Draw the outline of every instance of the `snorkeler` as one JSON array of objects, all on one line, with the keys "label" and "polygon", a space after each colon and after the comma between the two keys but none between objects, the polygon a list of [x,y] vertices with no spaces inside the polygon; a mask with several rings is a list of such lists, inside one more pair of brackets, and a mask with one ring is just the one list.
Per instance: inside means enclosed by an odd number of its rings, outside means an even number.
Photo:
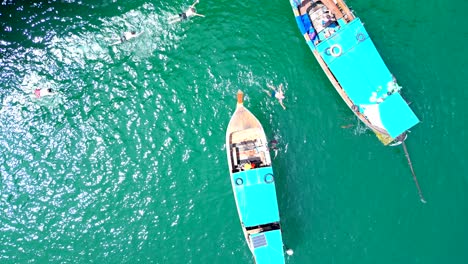
[{"label": "snorkeler", "polygon": [[55,94],[51,88],[44,88],[42,89],[35,89],[34,93],[36,96],[38,98],[46,96],[50,96]]},{"label": "snorkeler", "polygon": [[196,16],[203,17],[205,16],[197,13],[196,12],[195,5],[199,3],[199,1],[197,0],[183,13],[176,15],[169,18],[169,24],[174,24],[172,23],[178,22],[182,20],[185,20],[191,17]]},{"label": "snorkeler", "polygon": [[124,32],[124,34],[120,37],[118,41],[111,44],[111,45],[115,45],[120,44],[129,40],[137,37],[141,35],[144,32],[137,33],[136,31],[132,31],[130,32]]},{"label": "snorkeler", "polygon": [[275,159],[278,154],[278,150],[279,150],[277,146],[278,142],[276,139],[271,140],[268,144],[269,144],[269,150],[274,152],[275,153],[274,158]]},{"label": "snorkeler", "polygon": [[278,90],[273,86],[269,84],[267,84],[268,87],[272,89],[272,91],[271,92],[267,90],[262,90],[266,93],[271,97],[277,99],[284,110],[286,110],[286,108],[283,103],[283,99],[285,99],[284,92],[282,91],[283,85],[284,84],[280,84],[278,87]]}]

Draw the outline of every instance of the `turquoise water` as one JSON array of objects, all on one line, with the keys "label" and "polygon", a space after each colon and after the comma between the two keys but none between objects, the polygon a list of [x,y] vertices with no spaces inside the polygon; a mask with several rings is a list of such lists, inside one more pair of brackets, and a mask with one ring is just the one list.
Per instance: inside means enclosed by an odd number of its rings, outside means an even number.
[{"label": "turquoise water", "polygon": [[[254,263],[241,231],[228,175],[224,144],[225,129],[235,106],[235,92],[241,88],[246,94],[246,105],[263,124],[268,136],[278,140],[279,153],[273,162],[285,243],[296,252],[286,263],[468,263],[468,221],[468,170],[466,162],[466,61],[468,56],[462,45],[468,40],[463,11],[468,8],[466,1],[394,1],[390,3],[365,0],[348,0],[348,4],[364,22],[383,58],[404,89],[403,94],[422,122],[410,132],[407,144],[421,186],[428,203],[420,204],[402,148],[386,148],[358,121],[333,89],[299,33],[287,0],[277,0],[261,4],[249,1],[201,1],[196,9],[206,16],[170,26],[166,19],[190,5],[188,1],[84,1],[53,2],[3,1],[0,7],[0,174],[0,263]],[[262,92],[267,83],[286,85],[286,112]],[[145,32],[138,38],[117,46],[109,46],[123,31],[134,30]],[[36,87],[51,87],[58,93],[55,97],[35,99],[33,92]]]}]

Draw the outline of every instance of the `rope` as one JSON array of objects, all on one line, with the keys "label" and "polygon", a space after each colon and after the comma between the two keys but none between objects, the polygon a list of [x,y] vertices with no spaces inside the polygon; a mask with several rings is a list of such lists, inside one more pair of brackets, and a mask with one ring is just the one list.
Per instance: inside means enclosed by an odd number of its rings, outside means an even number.
[{"label": "rope", "polygon": [[403,141],[402,143],[403,149],[405,153],[407,160],[413,176],[413,179],[416,185],[420,199],[420,200],[422,203],[426,203],[426,201],[423,195],[420,187],[416,176],[413,167],[412,162],[411,162],[409,154],[407,150],[405,142]]}]

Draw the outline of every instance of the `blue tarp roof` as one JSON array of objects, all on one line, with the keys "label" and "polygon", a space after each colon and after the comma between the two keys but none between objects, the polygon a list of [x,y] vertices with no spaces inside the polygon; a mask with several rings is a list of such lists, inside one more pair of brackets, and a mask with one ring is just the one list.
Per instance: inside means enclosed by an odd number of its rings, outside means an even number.
[{"label": "blue tarp roof", "polygon": [[241,221],[243,222],[245,227],[255,226],[279,221],[279,214],[275,186],[274,182],[268,183],[265,182],[265,175],[269,174],[273,175],[273,171],[271,167],[265,167],[234,173],[232,176],[235,183],[237,178],[241,178],[243,182],[241,185],[235,185],[235,190],[241,217]]},{"label": "blue tarp roof", "polygon": [[414,114],[408,105],[404,100],[399,93],[395,93],[390,96],[386,98],[383,102],[379,104],[380,116],[383,124],[389,133],[392,138],[397,137],[408,129],[419,123],[418,119]]},{"label": "blue tarp roof", "polygon": [[[387,92],[387,84],[393,80],[392,75],[383,61],[360,20],[358,18],[341,28],[333,37],[320,43],[317,48],[323,58],[335,76],[350,98],[356,105],[363,104],[372,104],[369,100],[373,92],[378,92],[377,97],[381,96]],[[330,55],[329,48],[336,44],[340,45],[343,53],[337,57]],[[356,37],[359,33],[363,41],[359,42]]]},{"label": "blue tarp roof", "polygon": [[265,232],[259,234],[251,235],[251,239],[256,239],[254,237],[265,236],[266,243],[263,245],[258,247],[254,247],[254,252],[256,264],[281,264],[285,263],[283,249],[283,244],[281,232],[280,230],[275,230],[271,231]]},{"label": "blue tarp roof", "polygon": [[[328,66],[349,97],[355,105],[364,105],[377,104],[375,98],[385,98],[388,91],[387,86],[393,82],[393,77],[382,59],[359,18],[356,19],[340,28],[334,36],[318,44],[317,49]],[[382,122],[386,129],[393,138],[420,122],[401,96],[388,96],[379,107],[381,118],[386,117]],[[337,56],[330,55],[330,48],[334,45],[339,45],[341,48],[341,55]],[[339,48],[334,48],[334,52],[338,54]],[[375,93],[374,101],[372,98],[374,92]]]}]

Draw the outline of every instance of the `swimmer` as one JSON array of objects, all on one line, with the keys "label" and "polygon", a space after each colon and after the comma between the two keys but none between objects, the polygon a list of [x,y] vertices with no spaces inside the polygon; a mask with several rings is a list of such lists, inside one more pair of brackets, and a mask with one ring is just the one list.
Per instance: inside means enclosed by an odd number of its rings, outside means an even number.
[{"label": "swimmer", "polygon": [[353,124],[349,124],[347,125],[343,125],[340,127],[344,129],[349,128],[355,126]]},{"label": "swimmer", "polygon": [[284,110],[286,110],[286,108],[283,103],[283,99],[285,99],[284,93],[282,90],[283,86],[281,83],[278,87],[278,90],[273,86],[269,84],[266,85],[273,90],[271,92],[267,90],[262,90],[266,93],[271,97],[277,99]]},{"label": "swimmer", "polygon": [[277,147],[278,141],[275,139],[274,139],[270,141],[269,144],[273,150],[277,149]]},{"label": "swimmer", "polygon": [[199,3],[199,1],[197,0],[183,13],[180,13],[180,14],[173,16],[169,18],[169,24],[172,24],[178,22],[182,20],[185,20],[191,17],[196,16],[203,17],[205,16],[197,13],[196,12],[195,5]]},{"label": "swimmer", "polygon": [[46,96],[50,96],[55,94],[51,88],[45,88],[41,89],[35,89],[34,93],[38,99],[39,98]]},{"label": "swimmer", "polygon": [[144,32],[137,33],[136,31],[132,31],[130,32],[124,32],[124,34],[120,37],[118,41],[111,44],[111,45],[115,45],[120,44],[129,40],[137,37],[141,35]]},{"label": "swimmer", "polygon": [[278,146],[277,148],[278,141],[275,139],[274,139],[270,141],[269,144],[270,147],[269,148],[270,152],[272,149],[275,154],[274,157],[274,160],[278,154]]}]

